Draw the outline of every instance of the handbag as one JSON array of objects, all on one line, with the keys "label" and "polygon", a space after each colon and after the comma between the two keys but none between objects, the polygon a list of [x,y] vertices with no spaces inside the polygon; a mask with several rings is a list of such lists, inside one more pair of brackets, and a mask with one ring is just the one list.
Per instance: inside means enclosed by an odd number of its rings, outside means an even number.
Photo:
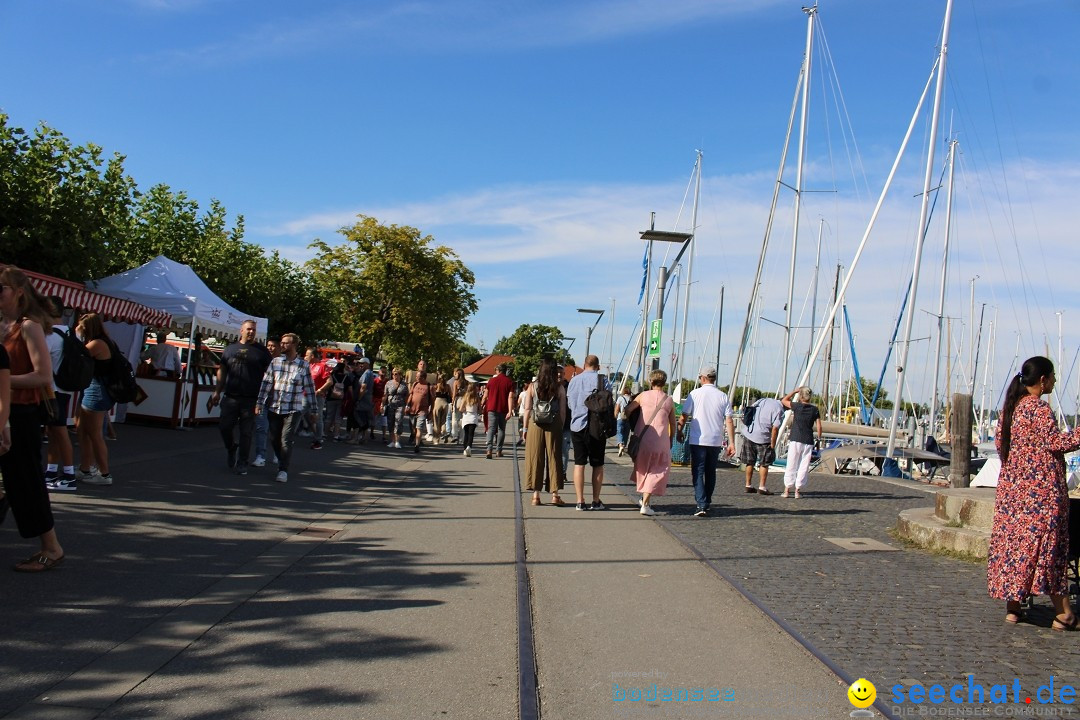
[{"label": "handbag", "polygon": [[[627,445],[627,452],[635,462],[640,449],[641,435],[635,432],[631,436]],[[663,406],[662,400],[654,410],[649,420],[644,427],[649,427]]]},{"label": "handbag", "polygon": [[39,402],[39,409],[49,423],[56,421],[60,416],[60,412],[55,393],[51,385],[45,385],[40,393],[42,398]]}]

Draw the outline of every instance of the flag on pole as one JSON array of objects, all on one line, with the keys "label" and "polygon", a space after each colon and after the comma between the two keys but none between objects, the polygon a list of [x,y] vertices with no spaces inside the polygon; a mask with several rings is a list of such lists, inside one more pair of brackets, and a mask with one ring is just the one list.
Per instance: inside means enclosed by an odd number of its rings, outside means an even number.
[{"label": "flag on pole", "polygon": [[640,305],[642,301],[646,287],[648,270],[648,247],[647,244],[643,256],[642,264],[643,272],[641,286],[637,303]]}]

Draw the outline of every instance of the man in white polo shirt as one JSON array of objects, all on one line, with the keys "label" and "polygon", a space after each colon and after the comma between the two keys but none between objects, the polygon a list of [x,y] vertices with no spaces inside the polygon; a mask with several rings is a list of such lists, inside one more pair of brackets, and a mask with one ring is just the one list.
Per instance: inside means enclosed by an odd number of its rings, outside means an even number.
[{"label": "man in white polo shirt", "polygon": [[724,444],[726,430],[728,456],[735,456],[733,411],[728,396],[715,385],[717,373],[715,368],[709,367],[702,370],[699,376],[700,387],[691,392],[683,404],[682,413],[678,421],[678,440],[682,440],[684,427],[689,419],[690,424],[688,441],[690,452],[696,504],[695,516],[704,517],[710,507],[716,480],[716,470],[720,452]]}]

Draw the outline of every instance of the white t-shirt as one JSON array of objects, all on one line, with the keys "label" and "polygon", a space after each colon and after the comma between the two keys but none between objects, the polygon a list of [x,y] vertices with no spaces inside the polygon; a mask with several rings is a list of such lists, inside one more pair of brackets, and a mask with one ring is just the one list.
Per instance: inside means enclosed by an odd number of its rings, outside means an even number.
[{"label": "white t-shirt", "polygon": [[179,374],[180,370],[180,362],[179,353],[176,348],[165,343],[160,343],[152,346],[148,349],[148,355],[150,359],[156,375],[163,376],[169,371]]},{"label": "white t-shirt", "polygon": [[756,407],[755,416],[752,424],[748,428],[745,424],[740,431],[748,439],[757,444],[767,444],[771,440],[771,428],[780,428],[782,423],[785,410],[781,402],[773,398],[761,398],[755,403]]},{"label": "white t-shirt", "polygon": [[[46,342],[50,353],[53,371],[55,373],[59,367],[62,359],[63,347],[63,339],[56,333],[51,332],[46,335]],[[52,329],[60,330],[66,334],[70,333],[69,327],[57,323]],[[65,393],[69,393],[70,391],[61,390],[56,386],[54,381],[53,386],[54,392]]]},{"label": "white t-shirt", "polygon": [[723,445],[725,429],[725,419],[733,417],[733,410],[728,396],[714,385],[710,384],[698,388],[691,392],[682,405],[682,413],[691,416],[688,444],[718,447]]}]

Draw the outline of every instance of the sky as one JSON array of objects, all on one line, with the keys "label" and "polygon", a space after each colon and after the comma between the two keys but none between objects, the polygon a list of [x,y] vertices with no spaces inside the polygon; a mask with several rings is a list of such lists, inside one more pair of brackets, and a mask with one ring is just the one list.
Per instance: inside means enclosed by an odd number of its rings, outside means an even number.
[{"label": "sky", "polygon": [[[807,14],[792,0],[498,0],[284,2],[277,0],[6,0],[0,13],[0,106],[16,127],[46,122],[77,143],[93,142],[126,157],[126,168],[143,189],[162,182],[207,206],[213,197],[245,220],[246,240],[304,262],[313,238],[335,243],[360,214],[419,229],[455,251],[476,274],[477,312],[464,340],[487,351],[522,323],[557,326],[580,361],[593,316],[577,308],[604,309],[589,346],[606,367],[623,369],[641,312],[643,229],[695,233],[693,260],[673,271],[675,295],[665,308],[661,366],[670,370],[674,351],[687,375],[719,358],[720,385],[729,382],[765,232],[807,38]],[[1080,308],[1076,199],[1080,194],[1078,3],[1056,0],[954,0],[932,181],[941,186],[949,139],[958,140],[948,261],[944,252],[946,191],[934,191],[915,297],[904,397],[929,400],[943,267],[946,281],[940,392],[969,383],[975,334],[980,342],[974,394],[998,406],[1001,387],[1029,354],[1061,355],[1061,403],[1070,412],[1080,394]],[[864,235],[866,243],[845,295],[860,372],[875,381],[882,368],[915,260],[933,93],[912,125],[913,115],[938,55],[946,1],[821,0],[816,19],[792,310],[793,338],[785,345],[783,328],[793,237],[798,124],[790,143],[764,265],[760,320],[740,380],[767,389],[793,385],[809,349],[811,316],[823,320],[839,264],[847,276]],[[847,336],[836,333],[831,364],[833,383],[853,371]],[[872,228],[867,228],[909,125],[912,136]],[[696,229],[692,179],[698,150],[703,154]],[[884,384],[893,396],[898,353],[893,353]],[[655,266],[670,262],[671,245],[655,247]],[[780,381],[784,347],[791,347],[788,379]],[[820,361],[809,378],[817,390],[824,380]]]}]

